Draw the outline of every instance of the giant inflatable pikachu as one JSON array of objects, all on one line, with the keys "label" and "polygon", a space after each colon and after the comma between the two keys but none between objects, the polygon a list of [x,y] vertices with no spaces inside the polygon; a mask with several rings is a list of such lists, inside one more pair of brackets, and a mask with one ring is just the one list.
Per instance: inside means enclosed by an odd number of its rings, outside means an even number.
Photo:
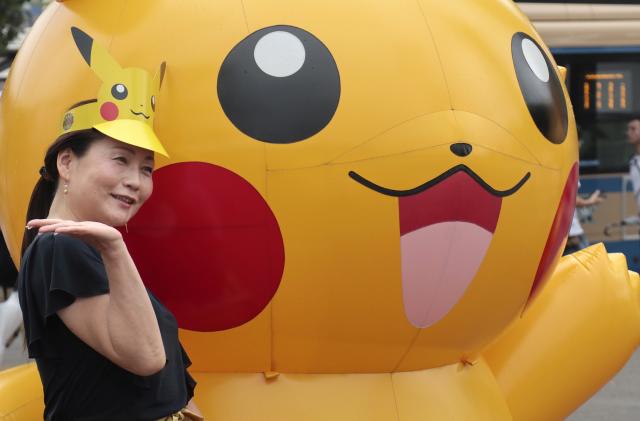
[{"label": "giant inflatable pikachu", "polygon": [[[146,283],[176,315],[198,384],[195,399],[208,420],[402,421],[425,420],[561,420],[611,378],[637,346],[640,335],[638,275],[628,272],[623,256],[609,254],[599,245],[559,260],[574,207],[577,179],[577,140],[573,114],[560,70],[535,30],[510,0],[366,0],[301,2],[292,0],[230,0],[191,2],[171,0],[72,0],[51,4],[37,22],[15,60],[0,106],[0,222],[13,257],[18,262],[26,205],[46,146],[64,129],[61,117],[70,103],[97,97],[92,116],[107,103],[105,122],[115,110],[141,122],[138,109],[119,98],[131,82],[98,77],[71,31],[76,26],[123,68],[154,70],[166,60],[166,74],[158,92],[139,101],[153,107],[155,129],[170,157],[157,156],[154,193],[123,234]],[[33,364],[0,373],[0,415],[13,420],[36,420],[42,412],[41,386]]]}]

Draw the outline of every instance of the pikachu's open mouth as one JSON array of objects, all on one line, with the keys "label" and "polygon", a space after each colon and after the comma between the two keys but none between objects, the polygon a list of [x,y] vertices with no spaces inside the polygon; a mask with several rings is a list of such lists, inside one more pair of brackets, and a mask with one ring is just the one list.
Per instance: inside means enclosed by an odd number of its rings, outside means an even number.
[{"label": "pikachu's open mouth", "polygon": [[148,119],[151,117],[149,116],[148,116],[141,112],[136,112],[130,109],[131,113],[137,116],[140,115],[141,115],[146,118],[144,119]]},{"label": "pikachu's open mouth", "polygon": [[348,174],[361,184],[383,194],[398,197],[404,312],[412,325],[423,328],[433,325],[444,317],[461,298],[478,271],[492,240],[498,222],[503,198],[516,193],[530,178],[530,173],[525,174],[519,182],[508,190],[496,190],[487,183],[467,166],[459,165],[418,187],[408,190],[392,190],[376,185],[352,171]]}]

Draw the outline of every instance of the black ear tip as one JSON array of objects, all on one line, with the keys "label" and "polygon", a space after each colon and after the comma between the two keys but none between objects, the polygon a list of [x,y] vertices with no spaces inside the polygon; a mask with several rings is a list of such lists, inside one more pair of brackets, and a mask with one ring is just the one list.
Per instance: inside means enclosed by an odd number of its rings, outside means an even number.
[{"label": "black ear tip", "polygon": [[167,62],[163,61],[160,66],[160,86],[161,86],[163,81],[166,69],[166,63]]},{"label": "black ear tip", "polygon": [[87,39],[91,40],[91,37],[86,33],[77,27],[73,26],[71,28],[71,32],[75,42],[77,43],[82,42],[86,42],[86,38]]},{"label": "black ear tip", "polygon": [[91,65],[90,61],[93,39],[86,33],[80,29],[76,27],[71,27],[71,32],[77,47],[80,52],[87,63],[87,64]]}]

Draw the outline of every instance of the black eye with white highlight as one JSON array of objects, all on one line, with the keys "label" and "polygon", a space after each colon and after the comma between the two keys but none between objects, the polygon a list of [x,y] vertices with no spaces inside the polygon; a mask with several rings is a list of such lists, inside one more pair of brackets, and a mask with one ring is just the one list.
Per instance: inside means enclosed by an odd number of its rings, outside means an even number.
[{"label": "black eye with white highlight", "polygon": [[111,93],[113,97],[119,100],[122,100],[126,98],[128,94],[128,90],[126,86],[123,84],[119,83],[112,86]]},{"label": "black eye with white highlight", "polygon": [[567,105],[560,81],[551,62],[537,42],[524,33],[516,33],[512,38],[512,56],[517,77],[522,94],[531,116],[539,130],[549,141],[555,144],[561,144],[566,138],[568,126],[568,116]]},{"label": "black eye with white highlight", "polygon": [[326,46],[312,34],[300,28],[280,25],[261,29],[251,34],[234,47],[224,60],[218,75],[218,97],[225,114],[238,129],[254,139],[270,143],[283,144],[296,142],[309,138],[322,130],[331,120],[337,108],[340,95],[340,77],[335,61]]}]

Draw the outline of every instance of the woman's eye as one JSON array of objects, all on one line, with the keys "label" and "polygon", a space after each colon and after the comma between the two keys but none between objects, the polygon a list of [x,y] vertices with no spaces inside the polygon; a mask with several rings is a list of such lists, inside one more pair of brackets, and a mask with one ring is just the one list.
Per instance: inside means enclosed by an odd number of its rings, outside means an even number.
[{"label": "woman's eye", "polygon": [[153,168],[151,167],[143,167],[143,172],[145,172],[147,174],[151,175],[153,172]]},{"label": "woman's eye", "polygon": [[117,157],[113,159],[117,161],[118,161],[125,164],[128,162],[126,158],[124,157]]}]

